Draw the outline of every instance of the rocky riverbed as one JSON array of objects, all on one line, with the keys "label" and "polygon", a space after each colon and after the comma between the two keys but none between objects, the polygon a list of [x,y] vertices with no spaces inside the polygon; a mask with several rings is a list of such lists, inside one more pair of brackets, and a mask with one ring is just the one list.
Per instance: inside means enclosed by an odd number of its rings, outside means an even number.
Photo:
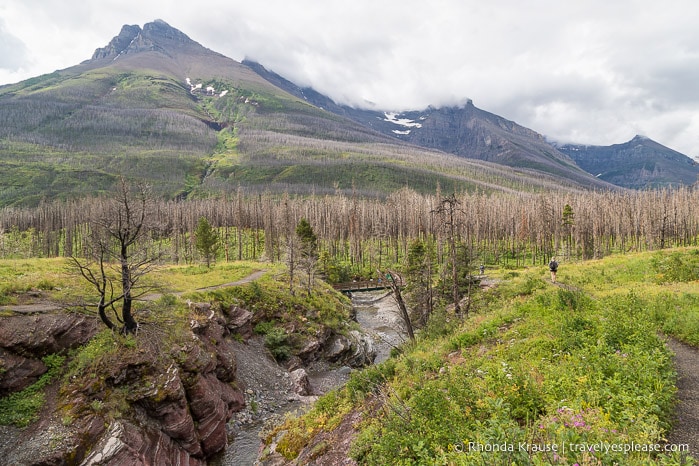
[{"label": "rocky riverbed", "polygon": [[[309,408],[318,396],[345,383],[353,369],[346,365],[336,365],[323,360],[315,361],[304,369],[308,381],[307,392],[299,394],[299,381],[293,372],[275,363],[271,356],[266,355],[261,340],[253,338],[246,343],[236,344],[238,363],[237,379],[243,385],[246,398],[246,408],[235,415],[229,424],[230,444],[226,452],[210,463],[217,466],[241,466],[262,464],[257,460],[262,447],[260,435],[265,429],[281,421],[286,413],[302,411]],[[396,304],[391,295],[383,291],[353,293],[352,302],[357,320],[375,355],[374,362],[377,363],[389,358],[391,349],[403,343],[405,334]],[[277,464],[278,457],[271,455],[266,459],[265,464]]]}]

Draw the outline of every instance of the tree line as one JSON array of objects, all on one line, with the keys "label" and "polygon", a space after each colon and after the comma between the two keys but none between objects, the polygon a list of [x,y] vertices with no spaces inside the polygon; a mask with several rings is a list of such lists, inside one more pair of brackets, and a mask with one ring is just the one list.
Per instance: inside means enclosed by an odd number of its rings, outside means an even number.
[{"label": "tree line", "polygon": [[[341,194],[304,196],[265,194],[250,195],[241,189],[225,197],[196,200],[154,200],[150,221],[155,226],[150,239],[158,247],[168,247],[171,262],[184,263],[195,260],[194,233],[201,218],[206,218],[219,234],[219,260],[265,259],[273,261],[284,261],[286,239],[304,217],[317,235],[319,248],[327,257],[348,265],[354,274],[368,273],[388,263],[396,263],[406,257],[411,239],[434,240],[438,262],[444,262],[449,254],[451,238],[477,251],[479,260],[491,264],[543,265],[553,255],[575,259],[599,258],[614,252],[651,250],[674,246],[696,245],[699,234],[699,190],[691,187],[647,191],[520,194],[498,193],[420,194],[406,188],[380,199]],[[46,202],[35,208],[6,207],[0,210],[0,257],[57,257],[83,254],[90,223],[107,209],[108,197],[95,197],[86,199]],[[453,198],[452,206],[444,206],[443,200]]]}]

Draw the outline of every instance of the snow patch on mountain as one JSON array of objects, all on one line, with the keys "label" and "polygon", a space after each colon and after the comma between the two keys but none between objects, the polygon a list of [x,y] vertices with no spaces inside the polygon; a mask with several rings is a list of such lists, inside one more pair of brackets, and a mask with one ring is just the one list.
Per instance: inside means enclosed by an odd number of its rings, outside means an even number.
[{"label": "snow patch on mountain", "polygon": [[[386,121],[406,128],[421,128],[422,124],[410,119],[406,118],[399,118],[400,114],[396,113],[391,113],[387,112],[383,114],[385,115],[384,121]],[[411,129],[405,130],[393,130],[392,133],[399,135],[407,135],[411,133]]]},{"label": "snow patch on mountain", "polygon": [[[200,93],[203,87],[202,83],[193,84],[190,78],[188,77],[184,80],[189,87],[190,85],[190,93],[195,94]],[[205,89],[205,94],[208,96],[216,96],[217,92],[214,86],[207,86]],[[218,97],[224,97],[230,90],[222,90],[218,95]]]}]

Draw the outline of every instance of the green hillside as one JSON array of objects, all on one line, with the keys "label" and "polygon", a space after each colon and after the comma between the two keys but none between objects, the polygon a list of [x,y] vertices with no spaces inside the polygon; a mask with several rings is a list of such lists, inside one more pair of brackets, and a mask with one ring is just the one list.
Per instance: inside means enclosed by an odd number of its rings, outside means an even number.
[{"label": "green hillside", "polygon": [[[205,196],[247,187],[253,191],[332,192],[341,189],[381,196],[407,185],[419,191],[434,191],[438,185],[450,190],[510,190],[539,191],[561,185],[561,179],[525,169],[510,169],[491,163],[474,161],[407,144],[341,116],[324,111],[272,85],[249,68],[203,47],[161,21],[126,29],[107,48],[97,50],[94,57],[77,66],[0,88],[0,205],[36,205],[43,199],[74,198],[109,190],[118,176],[148,181],[159,195],[169,198]],[[562,183],[573,189],[583,189],[585,184]],[[142,45],[121,49],[116,46],[135,42]],[[128,34],[139,34],[139,41],[133,41]]]}]

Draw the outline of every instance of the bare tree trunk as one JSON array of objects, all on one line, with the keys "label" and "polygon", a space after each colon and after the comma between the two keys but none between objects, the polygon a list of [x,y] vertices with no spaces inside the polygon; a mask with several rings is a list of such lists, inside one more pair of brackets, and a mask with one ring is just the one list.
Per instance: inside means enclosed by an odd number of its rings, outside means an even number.
[{"label": "bare tree trunk", "polygon": [[102,321],[110,330],[115,330],[116,326],[108,317],[105,312],[106,306],[104,301],[104,297],[102,297],[98,305],[98,312],[99,316]]},{"label": "bare tree trunk", "polygon": [[[398,306],[409,337],[411,341],[415,340],[414,330],[407,308],[403,299],[399,284],[396,278],[400,279],[399,275],[389,270],[387,273],[389,283]],[[378,271],[380,276],[382,275],[380,271]]]},{"label": "bare tree trunk", "polygon": [[123,293],[122,312],[122,317],[124,324],[124,333],[133,333],[137,328],[138,324],[133,317],[132,310],[132,305],[133,299],[131,289],[133,282],[133,278],[131,275],[131,270],[129,266],[127,248],[126,244],[122,244],[121,249],[121,269]]}]

